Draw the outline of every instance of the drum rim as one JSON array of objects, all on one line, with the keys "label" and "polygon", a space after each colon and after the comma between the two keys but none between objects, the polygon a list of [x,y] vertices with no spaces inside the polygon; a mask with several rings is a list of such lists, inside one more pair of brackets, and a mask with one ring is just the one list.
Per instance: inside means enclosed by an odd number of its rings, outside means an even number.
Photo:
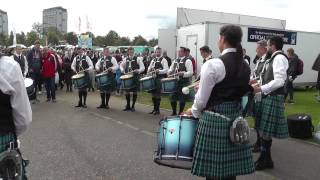
[{"label": "drum rim", "polygon": [[[163,162],[162,161],[159,156],[155,156],[154,158],[154,162],[158,164],[159,165],[167,166],[168,167],[182,169],[189,170],[191,169],[191,165],[190,167],[184,167],[176,165],[171,164],[167,164]],[[179,159],[175,161],[181,161],[179,162],[183,161],[188,162],[192,162],[192,158],[191,161],[186,159]],[[167,160],[175,160],[173,159],[164,159]]]},{"label": "drum rim", "polygon": [[175,80],[173,81],[178,81],[178,79],[176,78],[163,78],[162,77],[161,82],[165,82]]},{"label": "drum rim", "polygon": [[83,74],[76,74],[72,76],[72,79],[77,79],[85,77],[85,75]]},{"label": "drum rim", "polygon": [[24,81],[25,87],[28,88],[32,86],[34,82],[31,78],[25,78]]},{"label": "drum rim", "polygon": [[[124,80],[133,78],[133,75],[131,74],[127,75],[123,75],[119,77],[121,78],[119,79]],[[125,79],[125,77],[126,77],[126,78]]]},{"label": "drum rim", "polygon": [[142,81],[143,81],[151,79],[156,79],[152,76],[146,76],[148,77],[144,77],[139,80]]}]

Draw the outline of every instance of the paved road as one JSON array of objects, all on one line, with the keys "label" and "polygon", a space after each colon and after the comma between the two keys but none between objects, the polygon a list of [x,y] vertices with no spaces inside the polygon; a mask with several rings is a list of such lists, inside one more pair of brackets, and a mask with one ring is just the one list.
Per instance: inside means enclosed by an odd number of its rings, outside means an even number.
[{"label": "paved road", "polygon": [[[95,108],[98,104],[99,100],[98,94],[89,93],[88,102],[88,109],[77,109],[73,107],[76,101],[77,93],[69,94],[60,91],[58,94],[58,103],[51,103],[44,102],[44,96],[41,100],[41,103],[33,105],[33,121],[31,129],[22,137],[22,149],[25,155],[31,162],[28,168],[30,180],[94,180],[115,179],[119,180],[128,179],[146,180],[155,179],[200,179],[191,175],[189,171],[163,167],[153,163],[152,158],[156,143],[154,132],[158,131],[158,124],[160,117],[155,117],[146,113],[151,110],[149,106],[137,105],[136,113],[128,112],[122,112],[124,101],[118,98],[112,97],[109,110],[98,110]],[[290,139],[289,140],[274,141],[273,152],[276,169],[264,172],[258,172],[251,175],[238,177],[241,180],[268,180],[273,179],[308,180],[306,179],[315,180],[320,179],[320,147]],[[164,115],[170,112],[163,111]]]}]

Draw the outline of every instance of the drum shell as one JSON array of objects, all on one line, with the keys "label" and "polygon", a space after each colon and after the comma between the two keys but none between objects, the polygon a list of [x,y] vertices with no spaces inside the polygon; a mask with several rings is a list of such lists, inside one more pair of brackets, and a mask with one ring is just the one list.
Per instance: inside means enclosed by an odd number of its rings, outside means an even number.
[{"label": "drum shell", "polygon": [[157,159],[176,160],[192,161],[193,153],[193,148],[195,141],[197,126],[198,121],[190,117],[184,116],[172,116],[174,117],[169,117],[165,119],[160,122],[160,130],[158,140],[158,147],[156,155]]},{"label": "drum shell", "polygon": [[87,87],[88,86],[88,82],[86,78],[86,75],[85,75],[78,77],[76,76],[78,75],[74,75],[73,77],[72,75],[72,81],[74,85],[75,88],[78,89],[82,89]]},{"label": "drum shell", "polygon": [[167,93],[175,93],[177,91],[178,83],[178,79],[172,78],[165,78],[161,80],[162,88],[162,93],[166,94]]},{"label": "drum shell", "polygon": [[[36,99],[36,95],[35,88],[33,80],[29,79],[29,81],[32,81],[32,83],[28,85],[27,86],[25,81],[26,90],[29,98],[29,100],[33,100]],[[26,78],[25,80],[26,82],[28,78]]]},{"label": "drum shell", "polygon": [[145,79],[144,78],[140,79],[140,84],[141,90],[146,91],[150,91],[156,89],[156,79],[154,77],[150,77]]},{"label": "drum shell", "polygon": [[97,87],[101,90],[106,90],[107,87],[112,84],[112,80],[113,76],[112,74],[110,75],[106,73],[99,73],[101,74],[97,74],[95,78],[96,80]]}]

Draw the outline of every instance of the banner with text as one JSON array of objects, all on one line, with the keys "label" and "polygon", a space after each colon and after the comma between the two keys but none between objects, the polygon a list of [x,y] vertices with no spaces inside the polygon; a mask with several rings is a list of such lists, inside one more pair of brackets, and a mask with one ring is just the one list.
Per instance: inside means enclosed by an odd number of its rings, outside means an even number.
[{"label": "banner with text", "polygon": [[284,44],[295,45],[296,45],[297,41],[297,32],[285,31],[277,30],[273,30],[257,28],[248,28],[248,42],[257,42],[261,40],[266,40],[273,36],[279,36],[283,38],[284,42]]}]

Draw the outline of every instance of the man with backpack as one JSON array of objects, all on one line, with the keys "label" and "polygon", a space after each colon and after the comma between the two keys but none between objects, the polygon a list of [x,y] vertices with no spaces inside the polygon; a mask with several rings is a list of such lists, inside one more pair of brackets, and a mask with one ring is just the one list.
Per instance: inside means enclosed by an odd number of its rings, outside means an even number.
[{"label": "man with backpack", "polygon": [[287,71],[287,77],[288,75],[286,86],[286,90],[285,99],[286,101],[288,94],[289,96],[288,104],[289,103],[294,103],[293,98],[294,91],[293,86],[293,82],[296,78],[297,76],[302,74],[303,68],[303,63],[301,69],[301,62],[298,62],[302,60],[300,60],[297,54],[294,53],[294,49],[293,48],[289,48],[287,51],[287,55],[289,60],[289,67]]}]

